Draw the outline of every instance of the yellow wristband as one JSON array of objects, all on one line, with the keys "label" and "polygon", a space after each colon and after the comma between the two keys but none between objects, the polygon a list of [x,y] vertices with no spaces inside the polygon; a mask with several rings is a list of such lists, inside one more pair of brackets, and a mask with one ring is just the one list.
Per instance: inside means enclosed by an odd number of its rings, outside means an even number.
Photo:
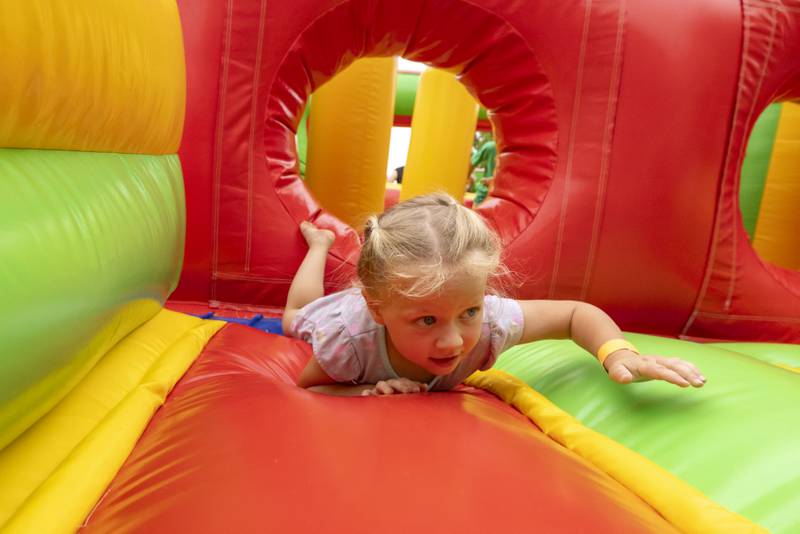
[{"label": "yellow wristband", "polygon": [[633,344],[624,339],[619,338],[609,340],[602,344],[597,351],[597,358],[602,366],[608,356],[614,352],[622,349],[626,349],[638,354],[640,353]]}]

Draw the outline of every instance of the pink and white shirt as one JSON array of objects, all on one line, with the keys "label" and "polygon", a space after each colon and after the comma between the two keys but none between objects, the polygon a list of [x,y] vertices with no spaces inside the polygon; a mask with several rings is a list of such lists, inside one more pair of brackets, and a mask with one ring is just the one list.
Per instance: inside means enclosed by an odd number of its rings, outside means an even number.
[{"label": "pink and white shirt", "polygon": [[[359,289],[351,288],[318,299],[299,310],[286,334],[304,340],[312,345],[314,357],[328,376],[340,383],[363,384],[373,384],[379,381],[399,377],[392,367],[388,357],[386,340],[385,327],[375,322],[369,312],[365,301]],[[431,392],[448,390],[458,385],[476,370],[486,370],[494,364],[500,353],[519,342],[522,333],[523,319],[521,307],[516,300],[487,295],[484,299],[482,330],[478,343],[450,374],[434,377],[428,385]]]}]

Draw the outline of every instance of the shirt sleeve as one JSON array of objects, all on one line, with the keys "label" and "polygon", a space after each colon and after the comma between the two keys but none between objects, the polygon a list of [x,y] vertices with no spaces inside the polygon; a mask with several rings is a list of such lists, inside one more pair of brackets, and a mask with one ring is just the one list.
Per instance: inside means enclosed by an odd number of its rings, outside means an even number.
[{"label": "shirt sleeve", "polygon": [[313,302],[299,310],[292,321],[287,334],[310,343],[313,350],[313,356],[327,375],[334,380],[341,383],[357,383],[363,373],[363,366],[359,360],[350,334],[342,320],[342,313],[345,306],[342,299],[347,297],[339,294],[333,294]]},{"label": "shirt sleeve", "polygon": [[487,295],[484,300],[484,317],[489,327],[490,345],[489,356],[480,369],[485,370],[492,367],[501,353],[518,343],[522,336],[524,321],[521,307],[516,300]]}]

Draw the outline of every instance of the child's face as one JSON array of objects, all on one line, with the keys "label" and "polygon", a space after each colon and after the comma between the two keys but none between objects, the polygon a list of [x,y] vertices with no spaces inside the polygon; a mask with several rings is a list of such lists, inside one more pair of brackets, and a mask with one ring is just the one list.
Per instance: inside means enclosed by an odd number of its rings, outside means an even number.
[{"label": "child's face", "polygon": [[[483,303],[486,287],[486,276],[463,273],[451,277],[440,292],[422,299],[412,299],[399,295],[393,295],[383,304],[371,305],[370,309],[376,321],[386,326],[389,357],[400,355],[411,367],[410,371],[417,375],[408,378],[421,379],[420,371],[434,375],[449,374],[475,346],[480,338],[483,316]],[[395,369],[399,374],[407,370]]]}]

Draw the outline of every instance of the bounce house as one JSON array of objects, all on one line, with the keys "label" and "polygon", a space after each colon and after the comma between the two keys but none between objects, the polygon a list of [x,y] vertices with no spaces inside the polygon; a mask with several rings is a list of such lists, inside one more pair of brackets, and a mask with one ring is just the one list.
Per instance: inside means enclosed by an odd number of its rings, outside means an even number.
[{"label": "bounce house", "polygon": [[[0,42],[4,63],[0,93],[0,487],[0,533],[144,532],[693,532],[800,532],[800,220],[795,206],[800,194],[800,3],[796,0],[564,0],[226,0],[188,1],[0,0]],[[458,87],[437,106],[463,106],[463,134],[471,139],[482,105],[497,141],[498,165],[494,191],[477,210],[502,238],[507,266],[520,275],[513,297],[586,300],[606,310],[642,351],[693,360],[709,380],[703,388],[689,391],[653,381],[622,386],[607,379],[595,359],[570,341],[554,340],[513,347],[495,365],[448,393],[359,398],[325,396],[295,386],[311,350],[301,341],[239,323],[280,316],[291,279],[306,250],[298,225],[308,219],[337,233],[325,267],[327,292],[350,284],[360,244],[358,217],[384,204],[387,129],[397,122],[392,77],[338,91],[326,107],[324,91],[366,58],[388,73],[398,55],[425,64]],[[411,123],[424,156],[411,154],[401,196],[440,186],[425,170],[450,168],[463,179],[469,147],[436,129],[456,123],[424,111],[422,79]],[[348,115],[357,124],[325,130],[325,114],[354,96],[357,102],[384,94],[382,107]],[[312,92],[307,177],[299,177],[296,132]]]}]

